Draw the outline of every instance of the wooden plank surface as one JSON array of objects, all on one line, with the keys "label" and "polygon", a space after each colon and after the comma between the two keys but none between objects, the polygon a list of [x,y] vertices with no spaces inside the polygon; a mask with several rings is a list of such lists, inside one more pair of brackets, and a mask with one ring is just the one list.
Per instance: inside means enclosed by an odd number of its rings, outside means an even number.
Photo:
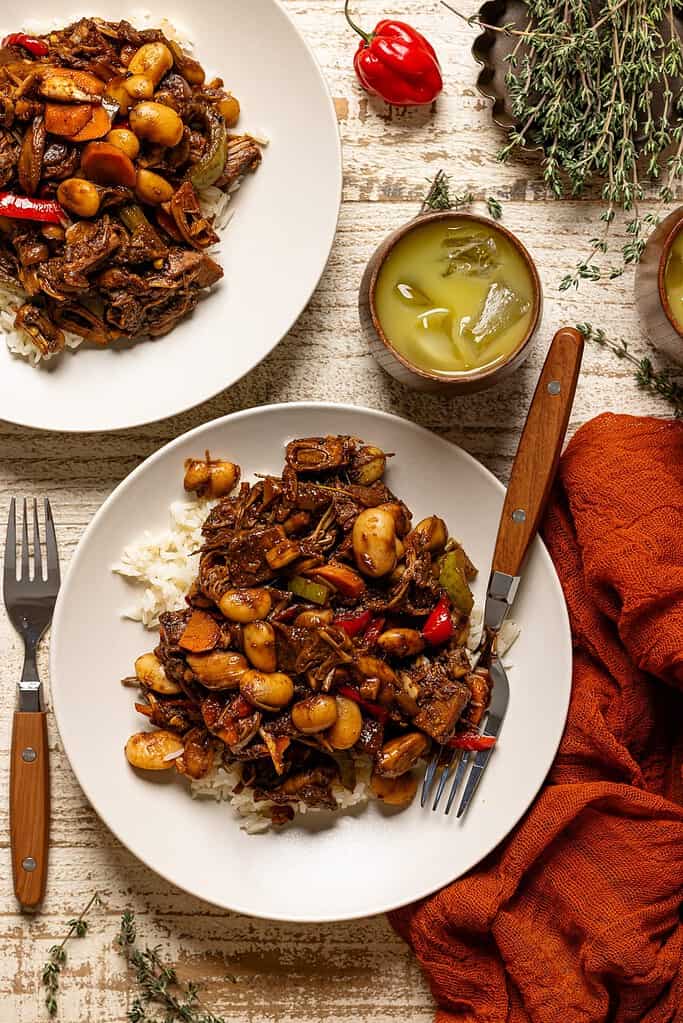
[{"label": "wooden plank surface", "polygon": [[[530,396],[552,333],[559,326],[589,319],[647,353],[634,308],[631,273],[607,285],[584,285],[578,293],[559,293],[557,281],[588,249],[600,209],[598,202],[557,202],[545,196],[534,159],[502,165],[494,159],[502,139],[474,85],[476,70],[468,51],[475,33],[431,0],[364,0],[356,5],[359,19],[370,26],[383,15],[402,17],[423,30],[437,46],[445,71],[445,94],[432,110],[393,114],[361,94],[349,66],[355,42],[343,19],[341,0],[286,0],[287,9],[317,55],[334,96],[344,147],[345,171],[344,201],[334,250],[318,290],[296,326],[264,363],[231,390],[187,413],[153,425],[107,436],[55,436],[0,423],[0,521],[4,522],[11,495],[50,494],[65,563],[87,523],[112,488],[145,457],[174,436],[202,422],[234,410],[269,402],[309,399],[345,400],[399,413],[459,443],[506,480]],[[380,917],[340,925],[306,926],[262,922],[217,910],[169,886],[131,856],[101,824],[75,782],[50,718],[53,796],[50,870],[44,911],[33,918],[19,914],[11,891],[7,811],[9,731],[20,664],[20,645],[4,615],[0,614],[3,683],[0,701],[0,1023],[32,1023],[45,1018],[38,978],[49,949],[95,888],[103,894],[105,908],[94,913],[90,937],[73,944],[61,984],[61,1019],[124,1022],[130,993],[126,974],[111,944],[122,908],[135,909],[145,938],[179,962],[183,975],[206,982],[208,1004],[231,1020],[306,1023],[319,1020],[426,1023],[434,1012],[429,991],[407,949]],[[408,392],[378,369],[360,338],[356,305],[360,275],[380,235],[415,214],[426,180],[441,166],[480,200],[492,194],[504,201],[504,224],[519,234],[537,260],[545,289],[544,323],[526,366],[496,390],[457,400]],[[588,346],[569,431],[603,410],[667,415],[668,407],[636,389],[627,366]],[[462,0],[466,13],[476,9],[472,0]]]}]

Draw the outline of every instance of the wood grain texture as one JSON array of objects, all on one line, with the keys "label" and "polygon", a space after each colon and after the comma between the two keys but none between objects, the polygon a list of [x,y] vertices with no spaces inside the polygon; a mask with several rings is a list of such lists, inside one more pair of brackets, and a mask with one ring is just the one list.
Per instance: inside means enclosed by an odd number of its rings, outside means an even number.
[{"label": "wood grain texture", "polygon": [[27,713],[16,711],[13,716],[10,762],[10,840],[15,894],[20,905],[28,909],[36,908],[42,900],[46,885],[48,861],[48,827],[50,810],[49,791],[49,760],[46,712]]},{"label": "wood grain texture", "polygon": [[[546,194],[534,157],[502,165],[495,160],[502,140],[474,86],[477,71],[468,52],[475,33],[432,0],[356,0],[357,19],[370,26],[385,15],[412,21],[437,47],[445,71],[445,92],[432,110],[396,114],[363,94],[349,69],[356,41],[343,19],[341,0],[285,0],[287,10],[314,50],[332,90],[343,140],[345,166],[344,199],[336,242],[320,284],[305,312],[277,349],[242,382],[193,410],[153,425],[109,435],[67,436],[30,431],[0,422],[0,526],[5,520],[10,497],[46,493],[52,501],[64,567],[92,515],[117,483],[155,449],[183,431],[228,412],[268,402],[311,399],[348,401],[398,413],[458,443],[506,481],[529,403],[551,336],[559,326],[590,319],[614,336],[624,336],[638,353],[653,355],[637,324],[630,273],[608,284],[583,285],[578,292],[559,293],[557,281],[589,248],[601,206],[590,200],[558,202]],[[102,825],[75,782],[49,715],[52,793],[50,868],[43,911],[34,917],[19,914],[12,890],[6,795],[0,806],[0,1023],[37,1023],[45,1018],[38,978],[50,946],[64,934],[64,922],[79,911],[95,887],[103,893],[105,909],[94,915],[89,938],[74,943],[61,982],[61,1020],[124,1023],[131,996],[129,981],[112,944],[120,911],[128,906],[137,912],[145,939],[179,961],[182,975],[207,982],[207,1002],[233,1021],[429,1023],[434,1011],[429,991],[408,950],[381,917],[338,925],[306,926],[257,921],[218,910],[176,890],[135,860]],[[414,215],[427,182],[441,166],[452,175],[454,187],[473,191],[478,211],[490,193],[504,202],[504,224],[521,237],[539,267],[544,289],[544,320],[525,365],[497,389],[457,399],[411,392],[382,372],[368,352],[358,324],[357,293],[363,267],[382,235]],[[668,415],[667,405],[637,390],[628,367],[601,349],[586,349],[568,433],[600,411]],[[3,684],[0,688],[0,792],[8,793],[10,729],[21,658],[20,642],[0,612]],[[462,10],[473,13],[476,0],[463,0]],[[224,980],[228,972],[237,976],[237,985]],[[44,648],[40,671],[47,678]]]},{"label": "wood grain texture", "polygon": [[492,570],[512,576],[519,576],[530,544],[537,534],[556,472],[574,399],[584,345],[583,337],[575,328],[567,327],[559,330],[554,336],[532,398],[511,472],[493,557]]}]

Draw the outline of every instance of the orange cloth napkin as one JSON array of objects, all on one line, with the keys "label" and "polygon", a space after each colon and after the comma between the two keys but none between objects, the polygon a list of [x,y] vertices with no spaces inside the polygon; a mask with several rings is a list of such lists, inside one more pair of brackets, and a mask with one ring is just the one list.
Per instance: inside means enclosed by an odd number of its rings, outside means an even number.
[{"label": "orange cloth napkin", "polygon": [[[392,922],[414,949],[438,1001],[437,1023],[672,1023],[683,1020],[683,821],[680,748],[683,731],[683,458],[683,423],[604,414],[583,427],[567,447],[543,531],[566,595],[574,642],[573,692],[565,736],[544,788],[514,833],[469,875],[423,902],[393,913]],[[548,651],[548,685],[552,685],[552,651]]]}]

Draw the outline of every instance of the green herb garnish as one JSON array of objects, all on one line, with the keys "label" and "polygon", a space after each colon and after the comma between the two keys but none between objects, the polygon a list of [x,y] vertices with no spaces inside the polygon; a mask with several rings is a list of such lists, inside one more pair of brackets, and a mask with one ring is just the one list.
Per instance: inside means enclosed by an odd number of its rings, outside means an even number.
[{"label": "green herb garnish", "polygon": [[56,1016],[58,1010],[57,997],[61,970],[67,959],[66,944],[73,937],[83,938],[87,934],[88,924],[84,917],[94,905],[101,905],[100,897],[96,891],[78,917],[68,921],[68,932],[59,944],[52,946],[49,950],[49,957],[43,969],[41,977],[42,983],[46,990],[45,1003],[48,1013],[52,1017]]},{"label": "green herb garnish", "polygon": [[[122,914],[119,933],[116,940],[117,947],[135,973],[140,992],[134,999],[128,1012],[129,1023],[157,1023],[148,1013],[150,1006],[159,1007],[163,1012],[164,1023],[225,1023],[224,1018],[215,1015],[203,1005],[199,997],[199,986],[191,982],[184,983],[178,977],[175,969],[162,961],[159,947],[138,949],[135,916],[130,910]],[[227,974],[226,980],[236,984],[236,977]]]},{"label": "green herb garnish", "polygon": [[677,381],[673,369],[655,370],[650,359],[646,357],[638,357],[632,354],[626,341],[622,339],[615,340],[607,337],[603,330],[595,328],[588,322],[576,325],[586,341],[608,349],[614,353],[618,358],[627,360],[635,369],[634,376],[639,387],[666,400],[673,406],[674,414],[677,418],[683,417],[683,385]]},{"label": "green herb garnish", "polygon": [[[475,197],[471,191],[451,194],[450,185],[450,176],[446,174],[444,170],[440,169],[432,180],[428,179],[429,187],[421,205],[420,214],[429,210],[440,211],[457,210],[465,208],[475,202]],[[489,215],[496,220],[501,219],[503,211],[501,202],[493,196],[488,196],[485,200]]]}]

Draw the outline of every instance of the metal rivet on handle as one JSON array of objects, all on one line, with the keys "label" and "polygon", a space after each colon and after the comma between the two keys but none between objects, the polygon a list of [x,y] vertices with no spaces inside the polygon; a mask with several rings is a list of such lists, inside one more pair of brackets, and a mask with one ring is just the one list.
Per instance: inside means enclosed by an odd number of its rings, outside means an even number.
[{"label": "metal rivet on handle", "polygon": [[554,380],[549,382],[547,386],[547,390],[549,394],[555,396],[561,393],[561,384],[558,380]]},{"label": "metal rivet on handle", "polygon": [[36,860],[33,857],[29,856],[22,859],[22,866],[26,871],[31,872],[35,870],[37,866]]},{"label": "metal rivet on handle", "polygon": [[22,760],[28,763],[34,762],[37,758],[37,753],[32,747],[28,747],[23,750],[21,754]]},{"label": "metal rivet on handle", "polygon": [[525,522],[526,518],[526,513],[524,509],[518,508],[513,511],[511,516],[514,521],[520,523]]}]

